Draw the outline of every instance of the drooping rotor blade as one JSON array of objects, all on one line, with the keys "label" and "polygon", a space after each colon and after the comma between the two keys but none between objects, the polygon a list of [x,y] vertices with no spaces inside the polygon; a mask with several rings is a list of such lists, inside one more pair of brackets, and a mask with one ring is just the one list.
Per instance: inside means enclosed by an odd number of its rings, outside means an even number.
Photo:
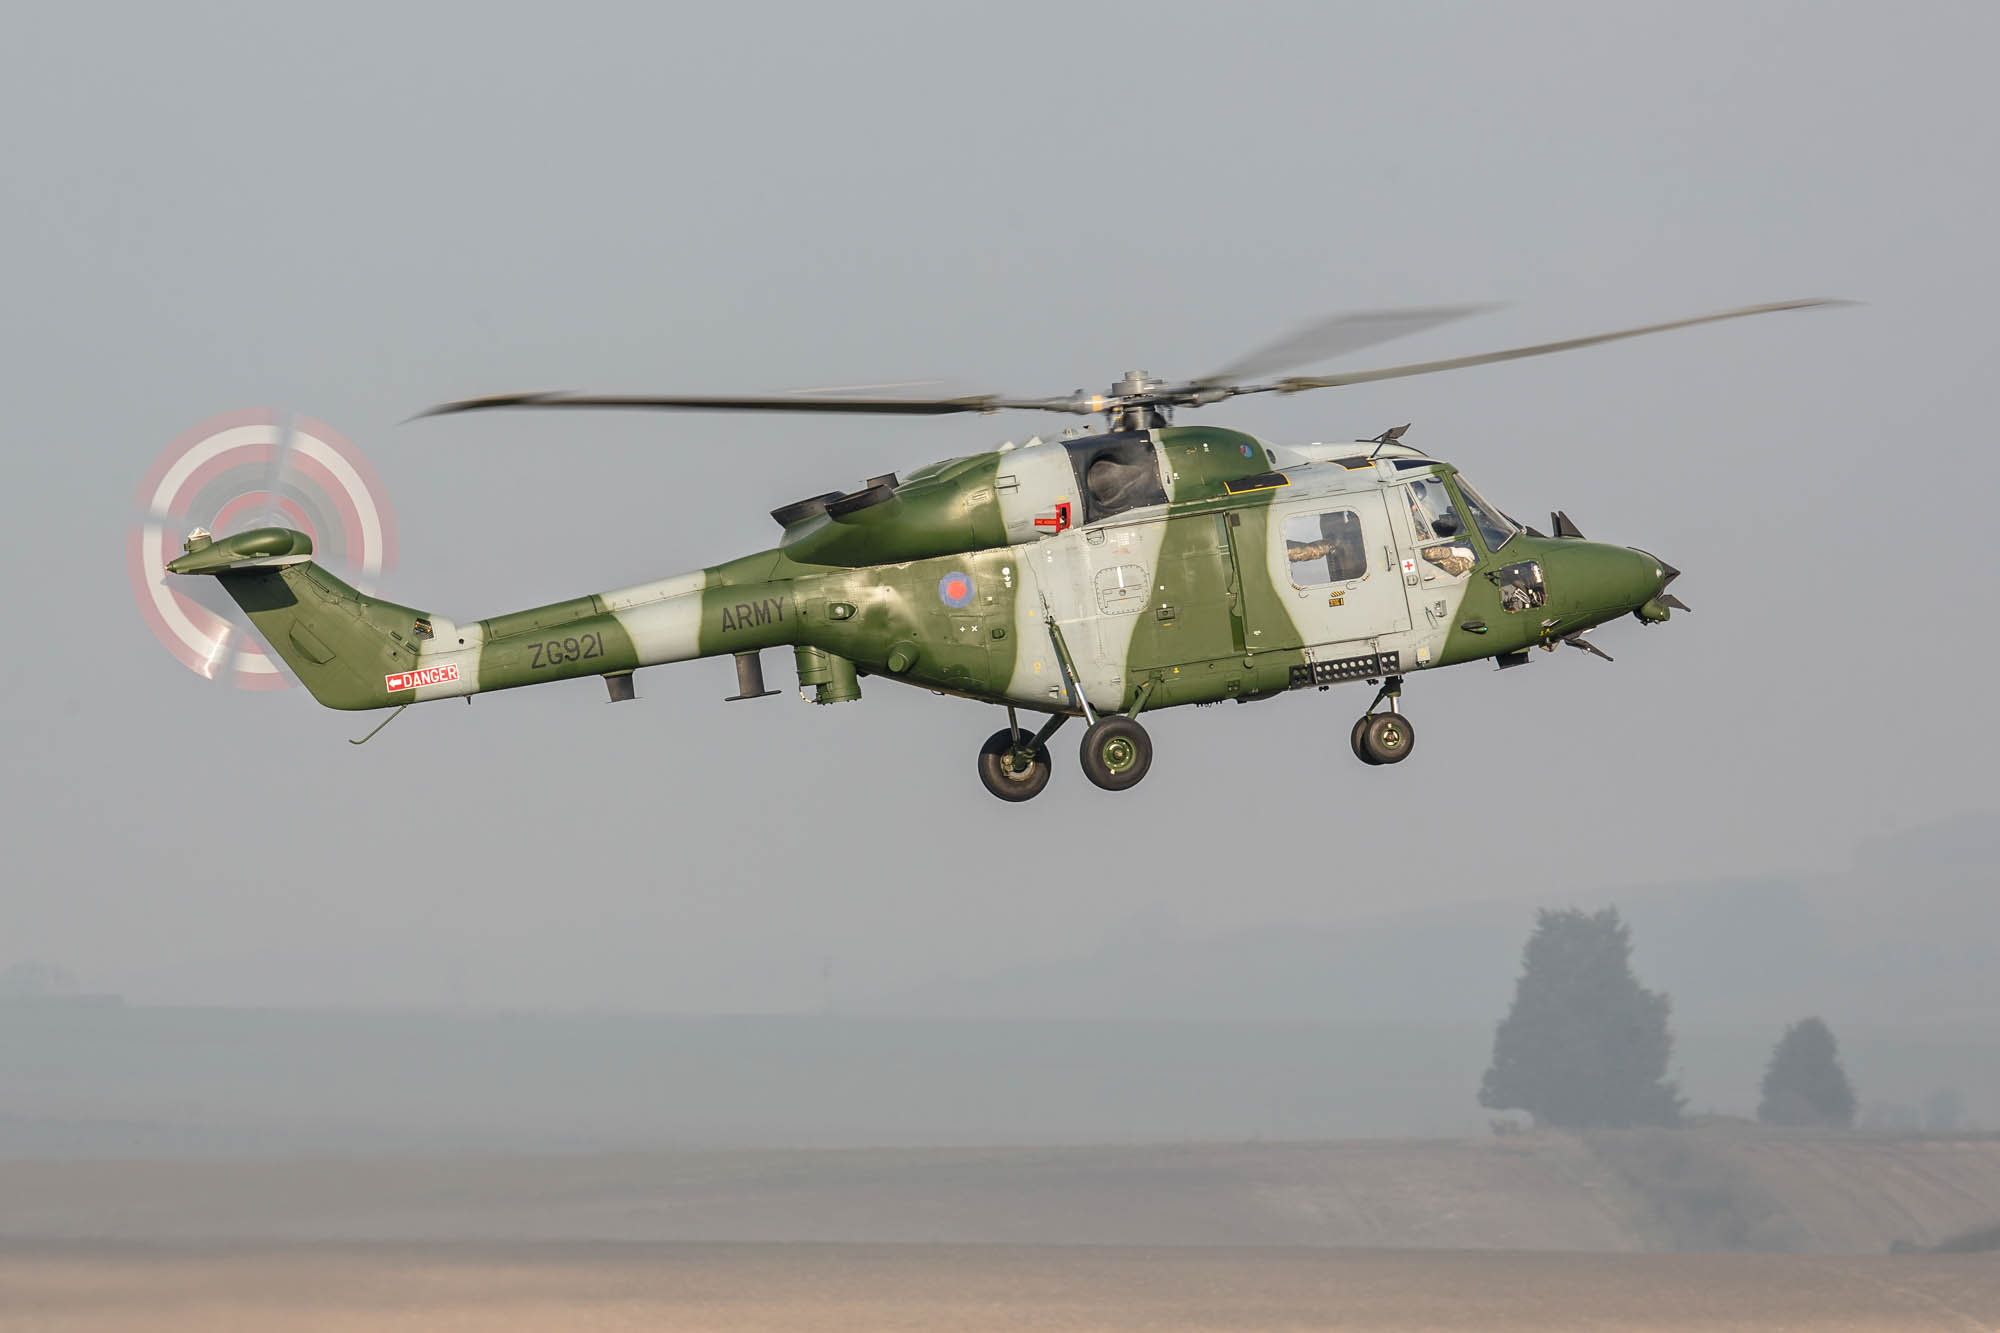
[{"label": "drooping rotor blade", "polygon": [[1743,307],[1695,317],[1582,337],[1461,357],[1377,369],[1320,376],[1287,377],[1270,384],[1242,387],[1241,393],[1270,392],[1290,393],[1440,372],[1565,351],[1640,336],[1753,315],[1806,308],[1850,304],[1845,301],[1814,298]]},{"label": "drooping rotor blade", "polygon": [[874,414],[934,416],[961,413],[987,413],[1007,409],[1042,409],[1086,414],[1102,409],[1087,398],[1013,399],[990,394],[943,398],[909,398],[787,394],[767,395],[589,395],[561,392],[541,392],[483,397],[438,405],[417,414],[418,418],[496,409],[535,408],[672,410]]},{"label": "drooping rotor blade", "polygon": [[1220,370],[1193,383],[1200,386],[1238,384],[1358,350],[1495,308],[1484,304],[1349,312],[1332,315],[1305,325],[1253,351]]}]

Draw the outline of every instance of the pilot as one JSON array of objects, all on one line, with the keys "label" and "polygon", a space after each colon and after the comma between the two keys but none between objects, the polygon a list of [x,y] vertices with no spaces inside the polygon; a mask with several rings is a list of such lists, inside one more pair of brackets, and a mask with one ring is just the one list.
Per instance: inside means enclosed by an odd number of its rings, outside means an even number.
[{"label": "pilot", "polygon": [[1411,515],[1419,541],[1455,536],[1458,530],[1456,520],[1451,515],[1451,508],[1448,497],[1437,483],[1418,479],[1412,483]]}]

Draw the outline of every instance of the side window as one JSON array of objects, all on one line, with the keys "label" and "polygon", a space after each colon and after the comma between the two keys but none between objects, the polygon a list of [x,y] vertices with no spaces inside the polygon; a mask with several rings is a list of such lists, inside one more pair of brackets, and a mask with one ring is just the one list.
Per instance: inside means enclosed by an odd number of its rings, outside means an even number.
[{"label": "side window", "polygon": [[1412,525],[1420,553],[1427,563],[1451,577],[1459,577],[1469,572],[1478,558],[1465,534],[1465,527],[1447,489],[1437,479],[1417,479],[1411,483],[1408,491]]},{"label": "side window", "polygon": [[1496,576],[1503,610],[1513,614],[1544,606],[1545,601],[1545,586],[1540,562],[1530,561],[1510,565],[1498,571]]},{"label": "side window", "polygon": [[1089,524],[1131,509],[1167,503],[1153,443],[1144,432],[1133,432],[1079,439],[1065,444],[1085,500],[1084,524]]},{"label": "side window", "polygon": [[1299,588],[1366,578],[1367,558],[1359,515],[1349,509],[1293,515],[1285,520],[1282,530],[1292,583]]}]

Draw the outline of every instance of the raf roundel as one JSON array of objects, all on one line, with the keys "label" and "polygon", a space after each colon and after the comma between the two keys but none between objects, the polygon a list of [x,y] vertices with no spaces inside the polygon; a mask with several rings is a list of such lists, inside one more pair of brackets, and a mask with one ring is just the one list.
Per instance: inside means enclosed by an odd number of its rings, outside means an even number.
[{"label": "raf roundel", "polygon": [[947,605],[954,608],[961,608],[970,604],[974,598],[975,586],[970,574],[955,570],[946,574],[938,584],[939,597]]}]

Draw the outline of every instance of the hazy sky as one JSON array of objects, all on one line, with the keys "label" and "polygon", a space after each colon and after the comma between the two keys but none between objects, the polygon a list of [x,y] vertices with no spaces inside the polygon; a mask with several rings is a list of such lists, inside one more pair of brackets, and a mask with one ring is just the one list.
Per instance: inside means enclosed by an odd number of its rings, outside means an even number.
[{"label": "hazy sky", "polygon": [[[710,1011],[816,1007],[828,956],[837,998],[1074,952],[1147,921],[1198,932],[1734,873],[1838,867],[1857,838],[1995,804],[1993,401],[1998,10],[1982,5],[597,6],[593,7],[44,7],[13,18],[0,69],[9,151],[0,182],[12,639],[4,663],[6,873],[0,957],[58,960],[92,986],[159,1001],[604,1006]],[[1567,651],[1502,676],[1475,665],[1413,679],[1405,699],[1422,739],[1407,765],[1367,770],[1346,746],[1364,688],[1147,717],[1159,751],[1147,782],[1119,797],[1084,782],[1067,729],[1044,797],[1008,808],[979,787],[972,757],[1001,714],[870,680],[862,704],[818,710],[796,701],[787,653],[765,655],[783,697],[737,706],[726,660],[642,671],[639,703],[608,710],[596,679],[419,708],[360,750],[369,719],[208,685],[167,657],[130,603],[122,557],[136,484],[167,441],[215,413],[270,406],[326,420],[370,454],[400,510],[403,557],[384,594],[466,619],[659,576],[768,546],[773,505],[1066,422],[500,415],[402,424],[435,400],[519,388],[736,391],[940,376],[966,388],[1057,394],[1135,369],[1200,374],[1307,317],[1338,308],[1496,300],[1506,309],[1352,359],[1352,366],[1466,352],[1787,297],[1867,301],[1450,375],[1232,405],[1200,415],[1283,442],[1368,436],[1397,423],[1522,518],[1564,507],[1590,536],[1641,545],[1679,565],[1692,616],[1599,632],[1613,665]]]}]

